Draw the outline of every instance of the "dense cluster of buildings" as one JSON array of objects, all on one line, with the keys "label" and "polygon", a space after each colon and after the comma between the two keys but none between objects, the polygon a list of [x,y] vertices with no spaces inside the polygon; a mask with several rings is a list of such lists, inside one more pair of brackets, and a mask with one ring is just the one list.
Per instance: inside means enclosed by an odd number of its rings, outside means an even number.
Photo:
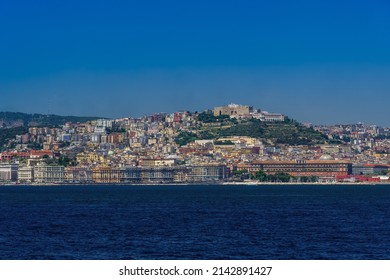
[{"label": "dense cluster of buildings", "polygon": [[[304,146],[278,145],[264,139],[241,136],[234,136],[215,139],[203,139],[192,141],[185,145],[176,144],[175,138],[182,132],[193,132],[200,127],[221,125],[200,123],[196,114],[185,111],[170,114],[160,113],[139,118],[103,119],[81,123],[67,123],[60,127],[30,127],[28,133],[16,136],[5,151],[0,154],[0,183],[41,184],[72,184],[83,183],[112,184],[211,183],[237,181],[243,179],[236,176],[237,172],[245,172],[253,174],[260,170],[268,174],[289,173],[294,181],[309,176],[319,181],[333,182],[378,181],[389,181],[390,146],[389,129],[376,126],[354,125],[316,126],[312,128],[327,135],[330,141],[322,145]],[[236,119],[255,118],[265,122],[280,122],[286,119],[282,114],[270,113],[248,106],[231,104],[227,106],[217,107],[211,112],[215,117],[225,115]]]}]

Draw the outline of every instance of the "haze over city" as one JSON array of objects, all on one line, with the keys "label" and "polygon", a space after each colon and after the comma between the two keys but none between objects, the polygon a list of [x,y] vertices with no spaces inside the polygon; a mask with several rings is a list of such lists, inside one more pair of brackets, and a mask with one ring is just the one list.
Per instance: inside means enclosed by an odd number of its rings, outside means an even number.
[{"label": "haze over city", "polygon": [[110,117],[139,116],[155,112],[172,112],[180,110],[199,111],[232,102],[251,105],[270,111],[280,112],[300,121],[322,124],[362,122],[389,126],[390,114],[388,108],[390,61],[390,5],[388,1],[355,1],[352,6],[351,2],[330,1],[315,3],[309,1],[204,1],[113,1],[67,1],[63,3],[20,1],[1,1],[0,6],[0,24],[2,31],[0,49],[0,111]]}]

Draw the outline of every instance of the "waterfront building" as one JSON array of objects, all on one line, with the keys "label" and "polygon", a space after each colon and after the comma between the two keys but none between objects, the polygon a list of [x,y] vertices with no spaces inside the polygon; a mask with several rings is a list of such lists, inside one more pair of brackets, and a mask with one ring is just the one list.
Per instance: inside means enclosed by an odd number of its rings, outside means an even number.
[{"label": "waterfront building", "polygon": [[228,169],[226,165],[200,165],[196,166],[191,166],[189,167],[190,171],[189,176],[188,175],[190,181],[195,182],[219,181],[221,181],[227,178],[228,178]]},{"label": "waterfront building", "polygon": [[21,183],[30,183],[34,182],[34,168],[31,166],[22,166],[24,167],[19,167],[18,174],[18,181]]},{"label": "waterfront building", "polygon": [[293,176],[299,177],[302,176],[333,177],[352,174],[352,164],[348,162],[342,161],[330,160],[332,161],[318,160],[297,160],[295,161],[255,161],[251,163],[247,164],[237,164],[237,170],[246,170],[254,174],[257,171],[261,170],[268,174],[283,173],[287,173]]},{"label": "waterfront building", "polygon": [[174,175],[175,169],[171,167],[144,167],[146,168],[142,168],[142,182],[161,183],[172,183],[174,180]]},{"label": "waterfront building", "polygon": [[352,166],[352,174],[355,175],[381,175],[386,174],[389,169],[389,167],[385,165],[367,164],[356,164]]},{"label": "waterfront building", "polygon": [[18,171],[19,165],[14,163],[0,163],[0,181],[3,182],[16,182],[18,178]]},{"label": "waterfront building", "polygon": [[67,167],[69,168],[65,168],[65,182],[70,183],[93,183],[92,172],[93,171],[88,168],[84,167]]},{"label": "waterfront building", "polygon": [[186,167],[175,167],[174,172],[174,176],[173,181],[176,183],[182,183],[187,182],[189,181],[189,177],[190,169]]},{"label": "waterfront building", "polygon": [[120,183],[121,172],[119,168],[103,167],[97,167],[92,169],[92,174],[93,182],[96,183],[109,183],[107,184],[116,183]]},{"label": "waterfront building", "polygon": [[35,182],[40,183],[63,183],[64,181],[64,166],[58,166],[42,165],[38,165],[34,167],[34,170]]},{"label": "waterfront building", "polygon": [[141,167],[137,167],[133,166],[135,167],[125,167],[120,169],[120,182],[123,183],[140,183],[142,180],[142,169]]}]

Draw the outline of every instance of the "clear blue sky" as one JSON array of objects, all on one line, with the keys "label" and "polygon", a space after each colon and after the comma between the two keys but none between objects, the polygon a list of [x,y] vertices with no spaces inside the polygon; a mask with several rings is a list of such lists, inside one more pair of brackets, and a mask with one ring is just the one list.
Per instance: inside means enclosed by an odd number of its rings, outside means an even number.
[{"label": "clear blue sky", "polygon": [[80,115],[94,115],[110,117],[139,116],[154,112],[171,112],[184,109],[195,111],[233,102],[251,105],[265,110],[284,113],[300,121],[318,123],[342,123],[361,122],[390,125],[390,4],[389,0],[353,1],[332,0],[322,1],[303,0],[287,1],[210,0],[185,1],[181,0],[103,1],[35,1],[1,0],[0,8],[0,111],[12,111]]}]

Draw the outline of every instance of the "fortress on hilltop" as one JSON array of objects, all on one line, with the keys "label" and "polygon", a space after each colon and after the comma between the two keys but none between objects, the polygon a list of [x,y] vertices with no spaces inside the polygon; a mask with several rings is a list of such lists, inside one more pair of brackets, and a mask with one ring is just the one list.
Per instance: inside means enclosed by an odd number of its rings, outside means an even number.
[{"label": "fortress on hilltop", "polygon": [[285,116],[279,113],[270,113],[266,111],[263,111],[259,109],[254,109],[252,106],[240,105],[232,103],[226,106],[215,107],[213,111],[214,116],[217,117],[223,115],[227,115],[234,118],[244,119],[247,118],[249,119],[252,118],[258,119],[265,122],[276,122],[285,120]]},{"label": "fortress on hilltop", "polygon": [[248,115],[252,113],[253,113],[253,107],[249,106],[245,106],[236,104],[234,104],[233,103],[226,106],[216,107],[214,109],[214,116],[219,116],[223,115],[236,116]]}]

